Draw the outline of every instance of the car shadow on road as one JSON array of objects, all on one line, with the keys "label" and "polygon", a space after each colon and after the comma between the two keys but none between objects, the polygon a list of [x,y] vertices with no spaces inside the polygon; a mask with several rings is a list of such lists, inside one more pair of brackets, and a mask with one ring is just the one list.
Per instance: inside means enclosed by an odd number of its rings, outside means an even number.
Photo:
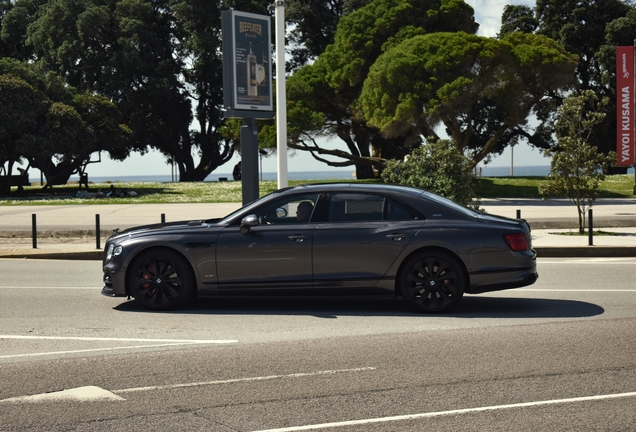
[{"label": "car shadow on road", "polygon": [[591,303],[573,300],[563,300],[532,298],[499,298],[483,296],[465,296],[455,308],[448,312],[436,315],[417,313],[401,298],[347,297],[207,297],[198,299],[185,308],[173,311],[159,312],[146,309],[133,301],[124,302],[113,309],[123,312],[138,312],[173,314],[213,315],[305,315],[328,319],[333,319],[343,316],[398,316],[405,317],[432,316],[462,318],[580,318],[596,316],[604,313],[604,308]]},{"label": "car shadow on road", "polygon": [[482,296],[465,296],[457,307],[447,315],[459,318],[581,318],[601,315],[605,312],[604,308],[596,304],[574,300],[530,298],[501,298]]}]

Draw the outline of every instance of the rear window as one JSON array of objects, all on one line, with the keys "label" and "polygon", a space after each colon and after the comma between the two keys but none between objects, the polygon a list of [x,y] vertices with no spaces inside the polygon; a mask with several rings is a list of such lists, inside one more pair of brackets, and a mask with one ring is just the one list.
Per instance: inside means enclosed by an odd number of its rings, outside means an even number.
[{"label": "rear window", "polygon": [[444,197],[428,192],[423,192],[421,195],[431,200],[441,204],[463,214],[474,217],[482,214],[477,211],[464,206]]}]

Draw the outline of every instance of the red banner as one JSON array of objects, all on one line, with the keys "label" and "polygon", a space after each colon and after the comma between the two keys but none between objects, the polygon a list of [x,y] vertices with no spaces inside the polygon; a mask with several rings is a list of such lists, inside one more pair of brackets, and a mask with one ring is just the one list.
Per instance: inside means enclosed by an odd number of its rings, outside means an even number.
[{"label": "red banner", "polygon": [[617,161],[618,166],[634,166],[634,62],[634,46],[616,46],[616,89],[617,141],[616,145]]}]

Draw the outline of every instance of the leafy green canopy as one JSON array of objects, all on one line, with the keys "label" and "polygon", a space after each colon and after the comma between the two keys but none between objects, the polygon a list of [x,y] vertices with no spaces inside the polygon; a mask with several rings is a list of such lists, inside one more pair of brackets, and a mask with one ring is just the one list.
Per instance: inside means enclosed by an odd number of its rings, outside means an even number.
[{"label": "leafy green canopy", "polygon": [[[287,85],[289,132],[290,147],[311,152],[315,158],[334,166],[355,165],[358,179],[373,176],[372,167],[383,169],[387,158],[401,158],[408,152],[410,147],[420,143],[420,138],[412,134],[389,138],[383,137],[375,127],[367,125],[359,106],[359,97],[368,71],[382,53],[394,46],[417,35],[443,31],[475,33],[478,27],[474,20],[472,8],[461,0],[376,0],[340,19],[334,41],[315,62],[302,68],[289,78]],[[318,145],[316,140],[321,137],[338,138],[347,145],[347,151],[331,150]]]},{"label": "leafy green canopy", "polygon": [[291,60],[287,62],[287,70],[294,71],[314,60],[325,51],[328,45],[333,43],[337,25],[341,17],[350,13],[371,2],[370,0],[288,0],[285,3],[285,19],[288,25],[287,32],[287,48],[291,53]]},{"label": "leafy green canopy", "polygon": [[200,0],[18,0],[10,7],[0,2],[2,25],[2,50],[18,58],[36,63],[45,71],[53,71],[79,92],[104,96],[114,103],[123,115],[133,135],[125,152],[154,148],[165,154],[167,162],[176,163],[182,181],[201,180],[232,157],[239,144],[224,126],[222,107],[221,9],[231,8],[264,14],[271,1],[259,0],[239,0],[224,2]]},{"label": "leafy green canopy", "polygon": [[0,125],[0,165],[4,166],[8,162],[10,172],[13,164],[26,158],[29,166],[41,169],[49,185],[66,181],[70,175],[84,165],[94,151],[108,150],[114,158],[124,154],[131,132],[122,122],[121,115],[115,106],[106,98],[88,93],[79,94],[73,87],[65,86],[55,74],[42,75],[30,64],[25,64],[16,60],[5,58],[0,60],[0,118],[4,119]]},{"label": "leafy green canopy", "polygon": [[500,40],[457,32],[453,33],[436,33],[412,37],[388,50],[377,59],[366,78],[359,101],[368,124],[378,128],[387,137],[402,136],[414,127],[422,136],[436,136],[436,127],[441,124],[460,152],[471,155],[473,166],[493,153],[499,153],[510,143],[529,136],[528,118],[545,100],[549,93],[566,88],[572,83],[576,57],[568,53],[555,42],[547,37],[513,32]]}]

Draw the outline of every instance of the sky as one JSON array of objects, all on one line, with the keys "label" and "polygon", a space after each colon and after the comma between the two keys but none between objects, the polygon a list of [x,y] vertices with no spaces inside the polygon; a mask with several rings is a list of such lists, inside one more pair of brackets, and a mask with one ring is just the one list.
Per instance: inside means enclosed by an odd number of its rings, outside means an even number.
[{"label": "sky", "polygon": [[[166,164],[165,159],[161,154],[155,151],[151,151],[142,156],[138,153],[134,153],[123,162],[111,160],[105,151],[101,156],[101,163],[90,164],[87,169],[90,176],[107,177],[142,175],[165,175],[170,176],[172,172],[170,165]],[[479,36],[494,37],[499,32],[501,21],[501,16],[504,6],[508,4],[523,4],[533,7],[536,0],[464,0],[475,9],[475,19],[480,25]],[[526,144],[518,144],[511,153],[509,148],[490,162],[488,167],[533,166],[545,166],[550,164],[550,159],[543,156],[540,151]],[[297,151],[288,155],[288,172],[324,171],[353,169],[353,167],[347,168],[334,168],[316,160],[307,152]],[[231,173],[234,166],[240,159],[240,155],[236,153],[233,158],[224,165],[216,169],[211,175],[227,173]],[[277,172],[277,157],[274,155],[262,160],[262,172]],[[327,147],[345,149],[344,144],[332,139]]]}]

